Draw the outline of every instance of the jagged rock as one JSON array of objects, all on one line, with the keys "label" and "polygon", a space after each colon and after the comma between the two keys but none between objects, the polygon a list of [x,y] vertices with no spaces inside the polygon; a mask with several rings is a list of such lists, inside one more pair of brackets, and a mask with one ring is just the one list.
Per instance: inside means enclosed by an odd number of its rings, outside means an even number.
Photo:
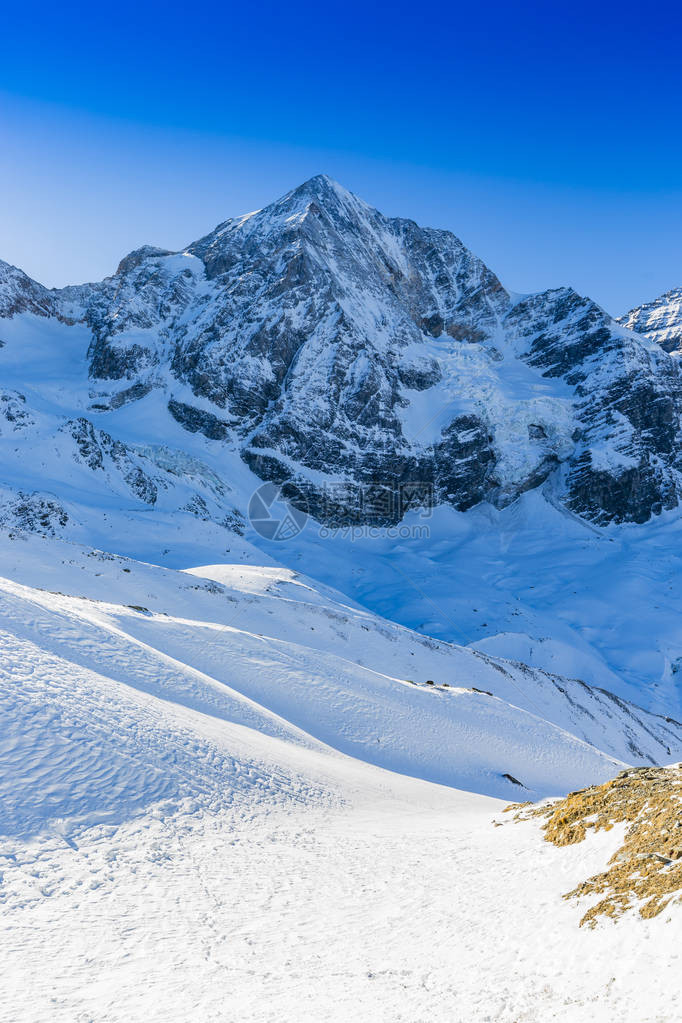
[{"label": "jagged rock", "polygon": [[566,504],[579,513],[601,524],[613,520],[641,522],[678,502],[681,484],[679,469],[682,384],[677,364],[656,346],[639,340],[617,326],[599,306],[566,288],[532,297],[516,306],[507,318],[525,360],[551,377],[562,377],[573,390],[579,440],[568,463]]},{"label": "jagged rock", "polygon": [[11,425],[7,428],[15,432],[28,428],[35,422],[27,407],[25,395],[15,391],[0,392],[0,434],[2,430],[2,420]]},{"label": "jagged rock", "polygon": [[124,389],[113,394],[103,401],[95,402],[89,407],[93,410],[100,411],[111,411],[125,406],[141,399],[151,392],[153,384],[149,383],[138,382],[130,387]]},{"label": "jagged rock", "polygon": [[228,424],[220,420],[212,414],[172,399],[168,403],[168,408],[173,418],[189,431],[194,433],[200,432],[209,439],[216,440],[223,440],[228,436],[229,430]]},{"label": "jagged rock", "polygon": [[629,329],[641,334],[660,345],[666,353],[682,354],[682,287],[671,290],[653,301],[634,308],[617,320]]},{"label": "jagged rock", "polygon": [[58,315],[58,303],[55,298],[55,294],[30,278],[22,271],[0,260],[0,318],[10,318],[18,314],[27,312],[42,316]]},{"label": "jagged rock", "polygon": [[67,422],[63,428],[63,432],[69,433],[75,442],[81,460],[93,471],[114,472],[121,477],[132,493],[147,504],[155,505],[158,495],[158,489],[154,481],[142,468],[133,452],[123,444],[104,431],[98,429],[87,419],[81,417],[77,420]]},{"label": "jagged rock", "polygon": [[38,493],[28,493],[20,491],[10,497],[0,499],[0,525],[6,528],[14,528],[47,536],[54,536],[67,525],[69,515],[60,503]]},{"label": "jagged rock", "polygon": [[682,891],[682,849],[676,836],[682,808],[682,763],[665,767],[634,767],[620,772],[612,781],[573,792],[562,799],[532,807],[527,804],[518,804],[506,809],[517,809],[515,819],[544,818],[545,840],[561,847],[577,844],[596,832],[622,826],[622,845],[611,857],[605,870],[583,881],[563,897],[589,897],[591,902],[579,924],[594,927],[601,916],[616,919],[628,910],[636,908],[644,919],[652,918],[680,899]]}]

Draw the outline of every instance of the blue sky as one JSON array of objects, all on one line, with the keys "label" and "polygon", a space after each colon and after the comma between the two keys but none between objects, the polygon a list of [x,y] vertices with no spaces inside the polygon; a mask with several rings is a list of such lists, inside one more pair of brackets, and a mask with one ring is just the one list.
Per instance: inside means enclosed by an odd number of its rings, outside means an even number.
[{"label": "blue sky", "polygon": [[122,254],[145,242],[176,248],[207,232],[219,221],[265,204],[306,178],[323,170],[384,211],[455,231],[513,290],[526,292],[569,283],[616,313],[682,282],[682,15],[674,5],[651,3],[636,10],[609,3],[418,3],[238,4],[119,3],[110,6],[38,3],[5,7],[0,47],[0,255],[51,286],[99,278],[114,269]]}]

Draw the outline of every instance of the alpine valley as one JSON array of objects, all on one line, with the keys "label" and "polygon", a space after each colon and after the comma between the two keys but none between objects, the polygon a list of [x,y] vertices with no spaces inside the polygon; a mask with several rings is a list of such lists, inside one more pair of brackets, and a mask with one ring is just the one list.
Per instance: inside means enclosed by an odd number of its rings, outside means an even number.
[{"label": "alpine valley", "polygon": [[[673,1020],[681,995],[679,963],[666,952],[682,935],[680,900],[649,920],[633,895],[622,919],[577,932],[586,907],[560,897],[614,854],[621,825],[562,850],[543,843],[539,822],[501,816],[506,803],[542,800],[605,782],[622,772],[682,762],[682,288],[616,318],[570,288],[515,295],[453,234],[385,216],[322,174],[263,209],[225,222],[178,253],[146,245],[123,258],[114,274],[98,282],[50,290],[0,261],[0,925],[7,956],[0,1020],[405,1020]],[[665,973],[654,1012],[640,983],[643,956]]]}]

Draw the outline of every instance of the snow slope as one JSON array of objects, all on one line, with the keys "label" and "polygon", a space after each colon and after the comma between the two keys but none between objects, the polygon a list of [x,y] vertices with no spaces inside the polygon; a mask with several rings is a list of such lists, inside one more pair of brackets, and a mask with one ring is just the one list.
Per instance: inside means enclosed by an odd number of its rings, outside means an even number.
[{"label": "snow slope", "polygon": [[[619,836],[604,834],[567,851],[543,843],[537,826],[500,815],[505,802],[450,787],[452,783],[514,799],[543,794],[611,776],[622,764],[604,747],[624,744],[625,733],[660,753],[655,733],[674,739],[666,723],[569,682],[433,641],[389,623],[303,577],[276,566],[216,565],[178,573],[45,537],[2,537],[3,578],[0,584],[0,893],[3,970],[0,976],[0,1019],[5,1023],[91,1019],[102,1021],[330,1020],[432,1021],[673,1020],[681,988],[677,955],[680,915],[643,921],[633,915],[592,933],[577,929],[584,906],[562,901],[561,894],[604,865]],[[525,772],[528,791],[501,777],[502,767]],[[652,992],[640,979],[655,967],[660,982]],[[680,729],[670,758],[681,758]],[[447,677],[449,689],[424,684]],[[420,685],[405,681],[406,665]]]},{"label": "snow slope", "polygon": [[428,520],[411,515],[399,530],[321,532],[312,522],[293,540],[269,544],[247,530],[246,537],[296,571],[314,564],[316,577],[337,587],[377,613],[438,638],[467,645],[609,689],[652,710],[682,719],[682,592],[679,585],[682,518],[676,511],[639,526],[592,527],[535,491],[501,511],[485,504],[464,514],[438,508]]},{"label": "snow slope", "polygon": [[[0,584],[5,665],[18,679],[31,678],[28,687],[5,685],[6,715],[9,720],[6,778],[14,779],[4,797],[10,807],[4,826],[13,832],[30,826],[19,819],[37,797],[71,810],[89,806],[88,784],[107,795],[106,813],[136,806],[143,795],[129,788],[124,764],[139,755],[140,736],[120,730],[120,722],[137,715],[111,706],[99,740],[85,739],[90,715],[99,720],[115,693],[145,707],[171,707],[174,714],[190,711],[298,744],[324,746],[393,771],[505,798],[545,796],[609,777],[625,762],[651,763],[682,756],[682,726],[581,684],[430,639],[378,618],[284,569],[235,566],[202,567],[188,574],[147,566],[51,540],[21,537],[3,542],[4,579]],[[56,729],[61,714],[74,715],[82,693],[88,699],[78,712],[82,732],[68,731],[69,742],[104,759],[105,785],[88,759],[78,771],[84,792],[73,786],[67,757],[63,778],[48,746],[34,764],[30,750],[44,749],[35,737]],[[155,798],[173,784],[174,771],[165,772],[163,756],[148,782]],[[50,775],[51,785],[46,796],[36,778]],[[120,765],[117,752],[131,744]]]},{"label": "snow slope", "polygon": [[[208,809],[200,803],[157,806],[112,834],[105,826],[91,828],[70,845],[56,831],[3,860],[1,1019],[4,1023],[93,1019],[106,1023],[184,1020],[297,1023],[302,1019],[344,1023],[371,1018],[384,1023],[545,1023],[549,1019],[570,1023],[670,1023],[677,1019],[681,988],[679,915],[642,922],[633,916],[593,931],[577,928],[582,908],[560,896],[603,865],[618,842],[613,833],[564,850],[546,845],[534,824],[491,826],[502,804],[367,768],[335,771],[328,763],[321,794],[281,772],[275,794],[264,786],[260,800],[236,799],[230,808]],[[298,772],[317,769],[299,760]]]}]

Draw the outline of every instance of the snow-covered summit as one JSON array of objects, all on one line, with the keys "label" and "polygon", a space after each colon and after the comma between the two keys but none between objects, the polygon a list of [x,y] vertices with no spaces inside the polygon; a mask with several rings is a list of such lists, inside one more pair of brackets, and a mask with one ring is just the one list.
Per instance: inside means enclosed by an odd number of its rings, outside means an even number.
[{"label": "snow-covered summit", "polygon": [[5,262],[0,259],[0,318],[9,318],[22,313],[31,312],[43,316],[55,315],[57,308],[52,293],[46,288],[26,275],[23,271]]},{"label": "snow-covered summit", "polygon": [[650,302],[634,308],[620,317],[619,321],[629,329],[637,332],[656,342],[667,352],[678,355],[682,352],[682,287],[669,291]]},{"label": "snow-covered summit", "polygon": [[[595,522],[637,521],[677,505],[682,488],[680,430],[682,395],[679,365],[661,347],[623,328],[594,303],[567,288],[512,299],[495,275],[451,232],[419,227],[414,221],[384,216],[324,175],[317,175],[262,210],[227,221],[177,254],[146,245],[123,258],[115,275],[101,282],[49,292],[8,266],[2,273],[2,306],[8,318],[31,314],[90,332],[80,358],[92,393],[75,411],[92,419],[156,393],[161,416],[237,451],[256,477],[285,484],[320,521],[335,524],[399,521],[408,509],[425,500],[464,510],[485,500],[503,507],[527,490],[545,486],[555,501]],[[417,483],[418,497],[405,498],[406,486]]]},{"label": "snow-covered summit", "polygon": [[135,268],[148,259],[170,256],[174,254],[171,251],[147,244],[131,252],[121,260],[117,268],[115,276],[122,276]]}]

